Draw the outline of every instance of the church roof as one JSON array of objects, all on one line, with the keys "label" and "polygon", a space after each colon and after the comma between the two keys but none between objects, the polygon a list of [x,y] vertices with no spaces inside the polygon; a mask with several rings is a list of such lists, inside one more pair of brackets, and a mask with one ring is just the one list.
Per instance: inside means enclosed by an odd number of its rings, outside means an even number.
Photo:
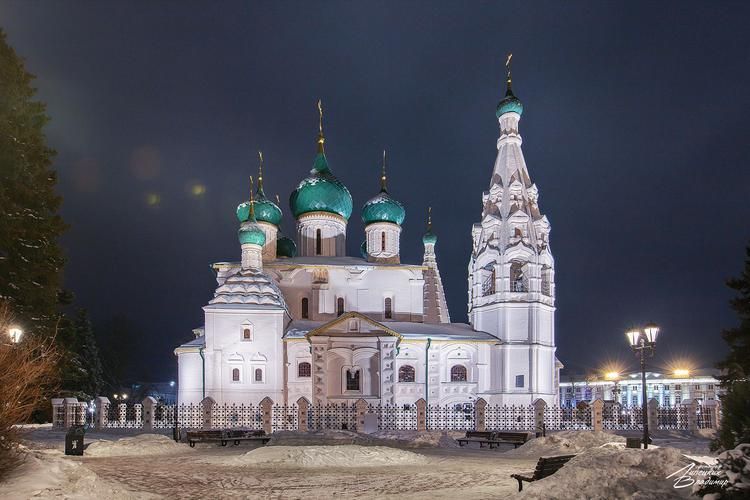
[{"label": "church roof", "polygon": [[286,309],[286,306],[283,295],[277,284],[263,272],[255,269],[243,269],[228,277],[216,290],[214,298],[209,301],[209,305],[226,304],[252,305],[259,306],[269,306]]},{"label": "church roof", "polygon": [[[429,338],[433,340],[458,341],[500,341],[496,336],[486,332],[473,330],[470,325],[461,323],[427,324],[423,323],[386,321],[381,323],[389,329],[401,335],[404,340],[425,340]],[[330,322],[305,320],[296,320],[291,322],[284,335],[284,339],[305,339],[308,333],[317,329]],[[358,332],[351,332],[351,336],[357,336]]]}]

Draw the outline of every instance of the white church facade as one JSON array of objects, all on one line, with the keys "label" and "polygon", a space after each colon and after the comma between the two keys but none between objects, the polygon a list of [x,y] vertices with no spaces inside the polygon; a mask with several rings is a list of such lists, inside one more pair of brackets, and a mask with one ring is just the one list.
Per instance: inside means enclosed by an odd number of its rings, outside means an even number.
[{"label": "white church facade", "polygon": [[524,107],[512,93],[509,73],[506,96],[499,102],[496,113],[500,126],[496,158],[488,191],[483,194],[481,220],[472,227],[473,244],[468,267],[468,294],[469,324],[451,323],[435,252],[437,239],[428,220],[422,263],[402,264],[399,253],[405,210],[388,192],[384,161],[380,192],[363,206],[361,213],[366,228],[360,256],[345,256],[347,225],[354,205],[348,189],[332,174],[324,149],[322,114],[313,169],[290,196],[290,209],[296,221],[295,239],[280,235],[281,208],[265,196],[261,166],[256,193],[238,207],[241,261],[214,263],[218,287],[205,308],[205,325],[194,330],[195,339],[176,348],[179,373],[178,403],[196,403],[209,396],[219,403],[256,404],[267,396],[277,403],[291,404],[303,397],[313,404],[352,403],[360,398],[376,404],[411,404],[422,398],[429,404],[460,404],[482,398],[491,404],[529,404],[540,397],[550,404],[558,403],[560,362],[555,357],[554,313],[555,309],[554,261],[549,246],[550,224],[538,206],[539,193],[526,168],[518,126]]}]

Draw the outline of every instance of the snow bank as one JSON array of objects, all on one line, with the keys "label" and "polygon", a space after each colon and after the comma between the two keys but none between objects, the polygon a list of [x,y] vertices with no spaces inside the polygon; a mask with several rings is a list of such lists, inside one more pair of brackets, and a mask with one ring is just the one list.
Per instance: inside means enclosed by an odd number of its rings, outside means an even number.
[{"label": "snow bank", "polygon": [[[413,452],[380,446],[339,445],[337,446],[278,446],[258,448],[240,456],[228,458],[224,457],[219,458],[220,463],[227,465],[242,466],[299,467],[344,467],[348,468],[414,465],[424,465],[430,461],[427,457]],[[214,462],[214,458],[209,456],[208,461]]]},{"label": "snow bank", "polygon": [[335,445],[392,446],[411,448],[435,447],[452,448],[459,447],[452,435],[463,436],[463,432],[455,433],[443,431],[378,431],[371,434],[366,434],[342,430],[325,430],[312,432],[280,431],[273,434],[268,446],[318,446]]},{"label": "snow bank", "polygon": [[32,497],[45,499],[50,498],[80,499],[103,498],[132,499],[141,499],[158,498],[151,494],[129,491],[118,484],[106,481],[80,463],[63,457],[58,452],[48,451],[26,451],[25,462],[12,472],[5,482],[0,483],[0,496],[6,500],[27,499]]},{"label": "snow bank", "polygon": [[[451,433],[444,431],[377,431],[370,435],[381,440],[394,442],[393,444],[413,448],[431,447],[452,448],[459,448],[457,441],[451,435]],[[466,433],[460,432],[458,436],[463,437]]]},{"label": "snow bank", "polygon": [[516,449],[507,451],[502,455],[510,457],[537,458],[543,456],[574,454],[589,449],[604,446],[617,449],[622,447],[626,441],[624,437],[605,432],[579,431],[560,431],[538,438],[533,439]]},{"label": "snow bank", "polygon": [[594,500],[617,499],[685,498],[690,495],[690,488],[674,489],[675,478],[666,478],[691,463],[677,450],[670,448],[650,449],[646,450],[632,449],[592,448],[581,453],[575,457],[558,472],[547,478],[530,483],[525,483],[521,497],[532,499],[558,499],[585,498]]},{"label": "snow bank", "polygon": [[132,437],[121,438],[115,441],[107,440],[100,440],[92,442],[85,448],[85,456],[100,457],[153,455],[170,454],[177,452],[181,452],[192,451],[192,449],[178,443],[166,436],[157,434],[143,434]]}]

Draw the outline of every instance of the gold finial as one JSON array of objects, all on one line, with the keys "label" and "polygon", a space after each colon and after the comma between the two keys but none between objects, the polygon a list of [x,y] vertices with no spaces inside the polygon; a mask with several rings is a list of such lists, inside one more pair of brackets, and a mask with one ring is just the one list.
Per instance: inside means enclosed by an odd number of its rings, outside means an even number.
[{"label": "gold finial", "polygon": [[386,151],[384,148],[383,153],[382,167],[381,182],[381,191],[386,191],[386,179],[387,181],[386,172]]},{"label": "gold finial", "polygon": [[248,220],[255,220],[254,203],[253,187],[254,181],[253,176],[250,176],[250,203],[249,216]]},{"label": "gold finial", "polygon": [[280,203],[280,199],[279,194],[276,194],[275,197],[277,205],[279,206],[281,205]]},{"label": "gold finial", "polygon": [[511,71],[511,63],[513,55],[513,54],[509,52],[507,56],[506,62],[505,64],[507,71],[507,90],[510,91],[512,82]]},{"label": "gold finial", "polygon": [[431,218],[431,214],[432,208],[430,207],[432,206],[428,207],[428,215],[427,230],[430,231],[431,231],[432,225]]},{"label": "gold finial", "polygon": [[258,151],[259,161],[258,187],[258,192],[261,193],[263,192],[263,158],[262,151]]},{"label": "gold finial", "polygon": [[318,146],[318,152],[323,154],[324,150],[324,143],[325,141],[323,133],[323,113],[322,102],[319,98],[318,102],[319,118],[319,123]]}]

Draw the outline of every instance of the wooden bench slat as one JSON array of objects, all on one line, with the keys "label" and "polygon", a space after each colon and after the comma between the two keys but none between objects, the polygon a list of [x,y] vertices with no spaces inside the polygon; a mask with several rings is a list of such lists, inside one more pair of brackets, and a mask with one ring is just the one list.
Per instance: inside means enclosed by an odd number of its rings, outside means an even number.
[{"label": "wooden bench slat", "polygon": [[512,474],[511,477],[517,480],[519,487],[519,492],[522,491],[522,482],[524,481],[531,482],[548,477],[552,475],[563,467],[574,455],[559,455],[561,456],[545,457],[540,457],[537,463],[533,474],[531,477],[518,474]]}]

